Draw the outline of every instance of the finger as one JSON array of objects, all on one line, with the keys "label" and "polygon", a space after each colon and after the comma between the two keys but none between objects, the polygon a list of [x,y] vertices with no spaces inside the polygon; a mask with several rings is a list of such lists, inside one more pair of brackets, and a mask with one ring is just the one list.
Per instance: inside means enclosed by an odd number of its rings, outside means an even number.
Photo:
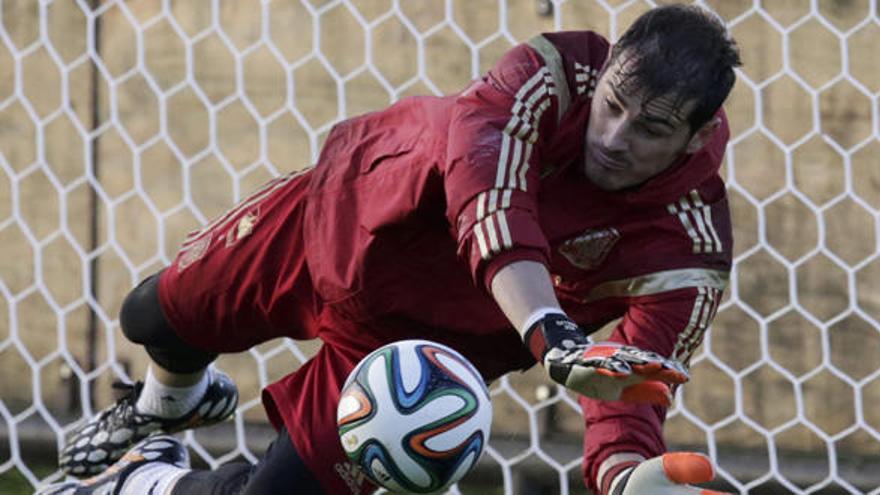
[{"label": "finger", "polygon": [[[664,454],[662,459],[664,471],[667,477],[674,483],[683,485],[688,484],[700,484],[709,482],[713,480],[715,476],[714,468],[710,459],[703,454],[690,452],[676,452]],[[699,495],[733,495],[727,492],[723,492],[707,489],[700,489]]]},{"label": "finger", "polygon": [[672,395],[670,389],[665,383],[656,381],[646,381],[624,388],[620,396],[620,400],[627,402],[640,403],[647,403],[665,406],[669,406],[672,401]]},{"label": "finger", "polygon": [[639,368],[644,370],[642,374],[646,374],[661,370],[670,370],[686,376],[688,373],[686,368],[679,362],[675,360],[665,358],[658,354],[647,351],[640,351],[636,349],[635,351],[622,351],[615,354],[612,358],[626,363],[634,369]]},{"label": "finger", "polygon": [[679,371],[686,371],[680,362],[673,359],[669,359],[653,353],[647,357],[644,352],[638,355],[622,352],[614,355],[614,357],[628,363],[633,366],[645,366],[651,368],[658,368],[671,369]]},{"label": "finger", "polygon": [[633,371],[631,365],[625,361],[617,358],[616,356],[604,357],[592,355],[593,350],[587,349],[574,363],[580,366],[594,368],[597,370],[603,370],[602,374],[606,376],[619,377],[624,377],[631,376]]},{"label": "finger", "polygon": [[681,384],[685,383],[689,380],[689,376],[679,371],[665,368],[657,362],[644,365],[633,365],[632,369],[634,373],[642,377],[646,380],[651,380],[660,381],[671,384]]},{"label": "finger", "polygon": [[604,376],[617,379],[623,379],[628,378],[632,376],[632,374],[599,367],[595,368],[595,373]]},{"label": "finger", "polygon": [[650,377],[646,377],[646,379],[661,381],[668,384],[672,384],[676,385],[683,384],[689,381],[690,378],[688,374],[673,370],[664,369],[659,372],[654,374]]},{"label": "finger", "polygon": [[714,469],[711,460],[703,454],[691,452],[675,452],[664,454],[662,459],[663,469],[668,479],[674,483],[683,485],[690,484],[699,484],[708,482],[713,480],[715,476]]},{"label": "finger", "polygon": [[615,355],[620,349],[619,345],[611,343],[597,343],[587,347],[584,353],[581,357],[583,359],[608,358]]},{"label": "finger", "polygon": [[639,375],[647,375],[655,373],[660,371],[663,369],[663,365],[658,362],[652,362],[648,363],[640,364],[635,364],[631,365],[632,369]]}]

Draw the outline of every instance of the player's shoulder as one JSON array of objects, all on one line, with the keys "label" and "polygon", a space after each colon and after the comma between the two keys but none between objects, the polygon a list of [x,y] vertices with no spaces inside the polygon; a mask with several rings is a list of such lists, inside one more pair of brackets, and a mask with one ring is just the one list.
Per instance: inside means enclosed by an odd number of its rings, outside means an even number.
[{"label": "player's shoulder", "polygon": [[553,73],[558,71],[572,77],[571,82],[575,81],[579,70],[588,67],[598,72],[609,55],[610,44],[603,36],[592,31],[558,31],[538,34],[517,45],[503,55],[495,69],[499,69],[507,71],[512,69],[531,73],[543,67]]},{"label": "player's shoulder", "polygon": [[564,58],[583,61],[592,60],[604,61],[608,54],[610,47],[609,41],[602,35],[593,31],[585,30],[578,30],[574,31],[562,31],[542,33],[529,40],[528,44],[533,44],[538,40],[547,40]]},{"label": "player's shoulder", "polygon": [[592,31],[559,31],[561,32],[543,33],[533,37],[525,43],[539,53],[547,64],[559,63],[569,75],[580,75],[580,79],[584,78],[582,72],[584,68],[589,68],[592,75],[596,75],[605,63],[610,51],[610,43],[601,35]]},{"label": "player's shoulder", "polygon": [[567,91],[573,100],[583,96],[590,97],[609,54],[610,44],[607,39],[594,31],[560,31],[540,34],[528,40],[524,45],[534,52],[541,62],[553,76],[557,86]]}]

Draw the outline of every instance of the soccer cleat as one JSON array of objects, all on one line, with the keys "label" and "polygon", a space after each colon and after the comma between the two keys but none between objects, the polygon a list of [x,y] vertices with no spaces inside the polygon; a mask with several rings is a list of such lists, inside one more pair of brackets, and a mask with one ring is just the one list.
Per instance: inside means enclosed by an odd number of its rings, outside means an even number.
[{"label": "soccer cleat", "polygon": [[71,481],[55,484],[38,491],[35,495],[77,495],[134,493],[152,495],[156,482],[156,477],[139,468],[151,466],[162,466],[169,467],[179,473],[189,468],[189,457],[186,449],[175,437],[165,436],[153,436],[138,444],[124,455],[114,464],[98,475],[84,480]]},{"label": "soccer cleat", "polygon": [[103,471],[116,461],[134,444],[156,432],[171,433],[209,425],[222,421],[231,415],[237,406],[238,396],[237,389],[229,376],[213,369],[211,381],[201,401],[189,412],[180,417],[171,419],[138,412],[135,407],[143,386],[141,381],[131,384],[114,384],[114,388],[121,388],[126,392],[116,403],[100,412],[97,416],[75,431],[60,455],[59,468],[67,474],[78,477],[91,476]]}]

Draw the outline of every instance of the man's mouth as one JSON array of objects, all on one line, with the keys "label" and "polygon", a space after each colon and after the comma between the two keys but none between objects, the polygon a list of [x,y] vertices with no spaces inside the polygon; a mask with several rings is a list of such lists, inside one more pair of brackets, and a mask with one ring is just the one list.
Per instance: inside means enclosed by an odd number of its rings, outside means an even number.
[{"label": "man's mouth", "polygon": [[592,157],[597,163],[597,164],[606,169],[614,171],[619,171],[627,168],[627,162],[612,158],[599,147],[593,147],[591,153]]}]

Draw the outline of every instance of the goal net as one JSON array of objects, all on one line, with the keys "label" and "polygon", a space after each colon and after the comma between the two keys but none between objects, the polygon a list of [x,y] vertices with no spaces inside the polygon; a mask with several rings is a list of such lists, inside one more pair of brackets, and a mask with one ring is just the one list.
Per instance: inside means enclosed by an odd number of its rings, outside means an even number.
[{"label": "goal net", "polygon": [[[507,48],[544,30],[593,29],[614,38],[655,2],[611,0],[185,0],[5,0],[0,3],[0,442],[0,491],[58,480],[56,453],[73,424],[110,403],[110,382],[145,374],[145,354],[121,337],[117,317],[122,298],[136,282],[170,262],[187,232],[207,222],[271,177],[312,164],[333,122],[382,107],[404,96],[454,92],[490,67]],[[745,63],[727,107],[733,132],[724,168],[735,220],[735,270],[713,328],[693,358],[693,379],[678,396],[666,428],[670,448],[706,451],[719,465],[719,488],[742,493],[880,493],[880,180],[880,14],[875,0],[714,0],[699,3],[719,14],[738,40]],[[534,371],[503,377],[491,387],[496,412],[491,443],[477,470],[452,491],[468,493],[584,493],[580,472],[583,424],[576,401]],[[216,364],[235,377],[243,396],[234,421],[184,435],[198,465],[214,467],[233,459],[256,460],[273,436],[258,398],[261,387],[293,370],[316,350],[317,342],[274,341],[239,355],[222,356]]]}]

